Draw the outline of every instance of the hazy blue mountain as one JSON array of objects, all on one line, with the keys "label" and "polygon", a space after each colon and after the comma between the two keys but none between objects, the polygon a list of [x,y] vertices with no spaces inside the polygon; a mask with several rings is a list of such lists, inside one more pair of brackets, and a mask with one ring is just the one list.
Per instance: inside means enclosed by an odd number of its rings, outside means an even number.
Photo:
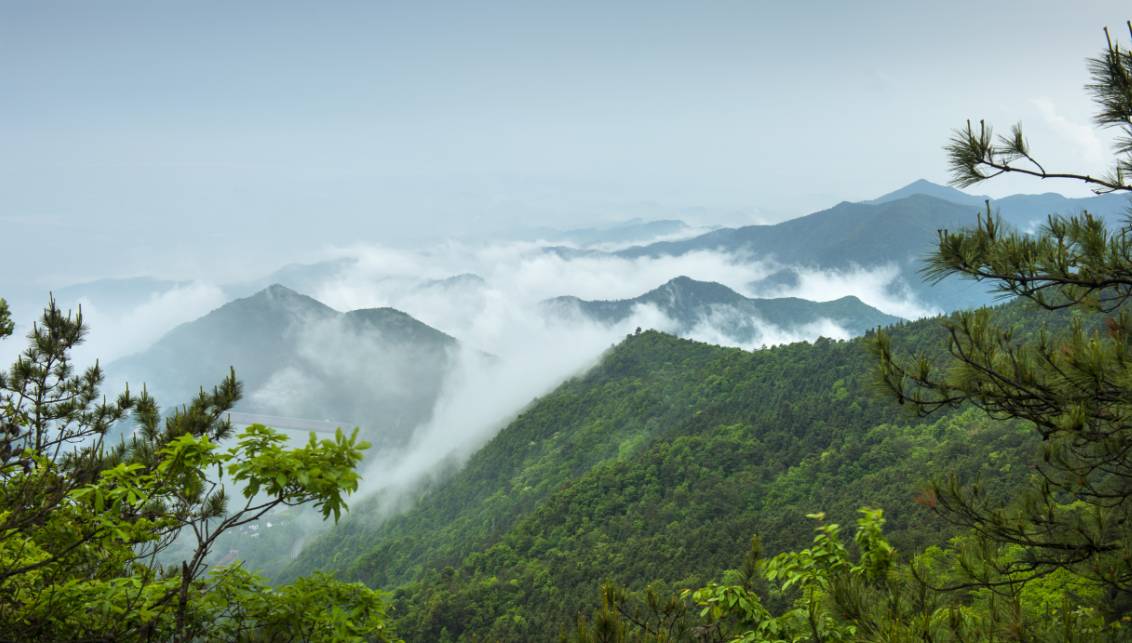
[{"label": "hazy blue mountain", "polygon": [[1055,193],[1013,195],[997,199],[982,195],[971,195],[949,186],[940,185],[921,179],[892,192],[865,203],[878,204],[894,201],[914,195],[926,195],[982,210],[989,199],[992,209],[1013,225],[1023,230],[1031,230],[1046,221],[1049,214],[1056,214],[1066,216],[1079,214],[1084,211],[1100,216],[1112,225],[1120,225],[1128,212],[1129,202],[1128,196],[1114,193],[1081,198],[1071,198]]},{"label": "hazy blue mountain", "polygon": [[625,249],[617,254],[627,257],[656,256],[678,254],[699,250],[721,250],[750,253],[757,258],[774,258],[784,263],[836,268],[871,265],[894,261],[902,262],[922,256],[930,249],[940,228],[957,228],[975,222],[975,212],[972,208],[930,196],[917,194],[893,201],[877,204],[843,202],[829,209],[776,224],[719,229],[691,239],[657,243]]},{"label": "hazy blue mountain", "polygon": [[[981,285],[953,278],[936,285],[924,283],[920,271],[924,258],[934,249],[939,229],[956,229],[973,225],[986,198],[921,180],[871,201],[858,203],[842,202],[832,208],[776,224],[723,228],[692,238],[631,247],[616,253],[628,258],[684,254],[689,252],[719,250],[748,255],[753,259],[772,259],[784,265],[784,270],[754,287],[771,291],[796,279],[796,267],[843,271],[895,264],[901,279],[892,285],[893,293],[908,292],[924,303],[947,311],[990,303],[995,299]],[[1128,196],[1113,194],[1076,199],[1054,194],[1016,195],[991,201],[992,208],[1018,229],[1027,230],[1043,222],[1049,214],[1076,214],[1085,209],[1115,224],[1121,220],[1129,206]]]},{"label": "hazy blue mountain", "polygon": [[923,303],[947,310],[989,304],[993,299],[976,284],[953,279],[934,285],[924,283],[920,274],[923,258],[933,250],[939,228],[955,229],[971,225],[976,221],[976,208],[923,194],[912,195],[878,204],[843,202],[829,209],[776,224],[720,229],[691,239],[658,243],[626,249],[617,254],[626,257],[677,255],[695,251],[720,250],[748,256],[755,260],[773,260],[786,266],[845,271],[889,265],[897,266],[900,280],[892,286],[894,291],[910,293]]},{"label": "hazy blue mountain", "polygon": [[676,324],[675,332],[685,334],[705,325],[738,342],[751,342],[763,337],[767,323],[787,332],[825,320],[831,321],[855,336],[874,328],[900,322],[900,318],[885,314],[852,296],[826,302],[817,302],[794,298],[754,299],[748,298],[719,283],[698,281],[682,276],[671,280],[659,287],[633,299],[606,301],[589,301],[567,296],[544,301],[545,309],[561,315],[567,315],[575,312],[599,322],[613,324],[629,318],[637,307],[644,305],[654,306]]},{"label": "hazy blue mountain", "polygon": [[107,369],[113,379],[129,381],[135,387],[144,382],[163,404],[183,402],[203,385],[212,386],[233,366],[244,387],[244,398],[237,407],[240,411],[329,420],[361,425],[367,434],[397,441],[428,416],[454,359],[455,339],[389,307],[340,313],[307,296],[276,284],[251,296],[231,302],[194,321],[176,327],[144,352],[112,362]]},{"label": "hazy blue mountain", "polygon": [[1029,231],[1046,222],[1049,215],[1054,214],[1066,216],[1078,215],[1085,211],[1103,218],[1110,227],[1117,227],[1122,225],[1129,211],[1130,202],[1127,195],[1113,193],[1084,198],[1070,198],[1054,193],[1032,195],[1015,195],[991,201],[991,207],[1008,222],[1025,231]]},{"label": "hazy blue mountain", "polygon": [[898,200],[915,195],[922,195],[931,196],[958,204],[982,207],[990,197],[983,195],[972,195],[950,186],[940,185],[924,179],[918,179],[910,184],[876,198],[861,202],[868,204],[880,204]]}]

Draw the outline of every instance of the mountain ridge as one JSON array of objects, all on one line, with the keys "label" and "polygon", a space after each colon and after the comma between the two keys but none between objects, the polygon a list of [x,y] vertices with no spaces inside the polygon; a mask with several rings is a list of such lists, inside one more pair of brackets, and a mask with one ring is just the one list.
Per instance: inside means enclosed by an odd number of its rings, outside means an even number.
[{"label": "mountain ridge", "polygon": [[824,302],[819,302],[793,297],[771,298],[748,298],[720,283],[694,280],[686,276],[679,276],[641,295],[630,299],[589,301],[570,296],[556,297],[543,302],[544,307],[553,311],[568,311],[574,308],[585,317],[610,325],[629,318],[637,306],[652,305],[676,324],[676,334],[687,334],[700,324],[707,324],[737,342],[752,342],[760,336],[759,325],[770,324],[787,331],[826,320],[841,326],[852,335],[862,334],[870,329],[899,322],[901,318],[883,313],[851,295]]}]

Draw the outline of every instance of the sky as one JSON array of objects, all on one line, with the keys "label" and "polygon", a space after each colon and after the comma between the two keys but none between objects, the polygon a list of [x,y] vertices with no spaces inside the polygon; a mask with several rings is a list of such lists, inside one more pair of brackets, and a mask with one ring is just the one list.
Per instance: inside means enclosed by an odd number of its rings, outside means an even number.
[{"label": "sky", "polygon": [[[775,222],[851,200],[869,199],[920,178],[946,183],[945,139],[968,118],[984,118],[1002,128],[1021,121],[1039,158],[1051,169],[1102,171],[1109,154],[1106,135],[1092,128],[1084,60],[1102,50],[1104,25],[1128,39],[1124,21],[1132,16],[1126,2],[678,2],[221,2],[32,2],[0,0],[0,289],[51,287],[98,277],[146,274],[179,279],[234,280],[321,255],[327,247],[353,243],[422,246],[448,239],[490,238],[524,226],[578,227],[640,217],[675,217],[703,226]],[[993,195],[1050,191],[1084,195],[1078,186],[997,179],[973,190]]]}]

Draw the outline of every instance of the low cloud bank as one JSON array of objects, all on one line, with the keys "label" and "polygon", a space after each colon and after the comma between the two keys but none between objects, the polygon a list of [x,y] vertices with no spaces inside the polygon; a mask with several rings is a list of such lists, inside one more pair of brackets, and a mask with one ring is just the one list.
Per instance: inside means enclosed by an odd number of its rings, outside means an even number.
[{"label": "low cloud bank", "polygon": [[[554,296],[571,295],[590,300],[633,298],[679,276],[718,282],[750,297],[798,297],[824,302],[851,294],[887,313],[913,319],[937,312],[918,301],[902,283],[897,266],[837,271],[792,267],[797,279],[762,287],[756,285],[784,266],[723,252],[695,252],[675,257],[624,258],[583,251],[549,252],[533,242],[475,245],[450,243],[414,252],[375,246],[338,247],[327,254],[342,267],[310,277],[306,294],[340,311],[391,306],[461,341],[428,420],[416,426],[402,448],[375,451],[367,460],[362,494],[377,494],[387,509],[394,509],[430,480],[461,465],[533,399],[552,390],[566,378],[586,372],[607,349],[638,327],[672,332],[679,326],[651,306],[636,306],[631,317],[611,326],[578,319],[548,319],[539,303]],[[321,371],[342,373],[385,391],[417,386],[407,359],[353,337],[349,343],[330,326],[303,335],[304,360],[318,367],[281,369],[249,394],[249,400],[270,404],[284,412],[303,408]],[[196,283],[171,288],[126,310],[108,311],[95,299],[82,302],[91,330],[89,342],[79,352],[80,363],[100,356],[104,361],[142,349],[177,324],[194,319],[225,303],[222,288],[216,285]],[[739,341],[722,329],[736,325],[726,309],[705,316],[682,334],[695,340],[750,349],[823,337],[846,339],[850,333],[828,319],[784,329],[754,318],[746,321],[755,331]]]},{"label": "low cloud bank", "polygon": [[85,323],[90,328],[86,341],[75,353],[77,363],[89,363],[98,358],[105,363],[117,358],[144,350],[177,325],[197,319],[225,303],[225,296],[221,288],[210,284],[194,282],[153,295],[137,305],[123,309],[105,309],[89,297],[82,297],[75,304],[81,305]]},{"label": "low cloud bank", "polygon": [[[216,285],[200,282],[190,282],[149,294],[129,303],[109,302],[94,296],[82,296],[72,299],[58,299],[57,303],[62,309],[77,312],[80,308],[89,331],[84,342],[72,353],[76,365],[84,367],[98,360],[105,364],[117,358],[144,350],[177,325],[199,318],[227,301],[222,289]],[[0,344],[0,361],[6,368],[26,346],[25,337],[31,329],[31,310],[38,318],[47,302],[47,292],[42,301],[26,302],[20,308],[14,335]]]},{"label": "low cloud bank", "polygon": [[748,296],[765,298],[782,297],[795,297],[816,301],[828,301],[851,295],[882,312],[911,320],[932,316],[941,312],[938,308],[920,301],[905,282],[899,267],[892,263],[868,268],[856,266],[848,269],[832,269],[826,270],[810,267],[784,266],[783,270],[790,272],[795,278],[783,283],[763,287],[747,285]]},{"label": "low cloud bank", "polygon": [[[853,334],[831,319],[822,319],[788,328],[772,324],[763,320],[747,318],[738,321],[734,317],[738,311],[723,309],[716,309],[699,320],[690,331],[683,334],[687,338],[703,342],[752,350],[772,346],[812,340],[821,337],[839,340],[849,339]],[[743,322],[752,331],[750,339],[739,339],[721,329],[734,328]]]},{"label": "low cloud bank", "polygon": [[[415,253],[376,247],[360,247],[337,250],[338,255],[356,259],[336,275],[314,288],[310,295],[339,310],[390,305],[488,352],[504,350],[515,309],[533,306],[546,299],[569,294],[585,299],[630,299],[681,275],[704,281],[715,281],[736,289],[770,274],[772,266],[740,256],[714,252],[697,252],[675,257],[629,259],[598,254],[567,255],[545,251],[541,246],[525,243],[500,244],[475,247],[452,243],[431,251]],[[480,280],[443,280],[458,274],[473,274]]]}]

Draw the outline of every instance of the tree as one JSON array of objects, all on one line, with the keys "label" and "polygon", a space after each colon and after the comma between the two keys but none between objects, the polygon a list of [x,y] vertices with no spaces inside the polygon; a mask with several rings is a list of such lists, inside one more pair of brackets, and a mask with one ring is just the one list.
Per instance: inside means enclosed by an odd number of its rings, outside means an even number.
[{"label": "tree", "polygon": [[[992,283],[1001,293],[1036,303],[1040,309],[1071,314],[1068,333],[1021,334],[997,324],[991,311],[964,312],[946,321],[951,359],[941,365],[924,356],[910,362],[895,358],[890,340],[882,333],[877,339],[882,381],[897,397],[923,413],[969,403],[996,417],[1026,420],[1042,436],[1043,449],[1031,483],[1013,503],[1004,505],[985,495],[979,485],[962,486],[952,479],[935,484],[921,499],[948,520],[962,526],[1005,553],[959,584],[992,588],[1065,570],[1106,588],[1111,618],[1128,614],[1132,605],[1132,318],[1126,305],[1132,292],[1132,217],[1117,229],[1086,212],[1070,218],[1050,216],[1047,224],[1033,236],[1006,229],[988,207],[972,230],[942,232],[926,273],[935,281],[954,275]],[[1107,48],[1088,64],[1092,81],[1087,85],[1098,106],[1096,124],[1118,130],[1113,169],[1105,178],[1070,172],[1049,172],[1035,158],[1019,124],[997,139],[987,123],[957,129],[947,147],[956,185],[966,186],[1006,173],[1081,181],[1099,193],[1132,191],[1132,53],[1112,40],[1106,29]]]},{"label": "tree", "polygon": [[1067,572],[1054,577],[1051,586],[1028,585],[1020,579],[993,591],[982,589],[961,592],[934,590],[925,579],[959,579],[967,562],[962,559],[972,543],[958,542],[949,549],[933,547],[905,563],[883,534],[883,511],[861,508],[852,548],[844,542],[839,524],[826,522],[822,513],[807,516],[819,522],[811,546],[763,560],[756,540],[741,569],[724,572],[722,583],[714,582],[665,601],[647,590],[642,601],[619,587],[602,586],[602,603],[591,619],[580,618],[577,629],[562,638],[577,643],[663,643],[676,640],[693,640],[708,643],[737,642],[978,641],[1017,640],[1095,642],[1121,640],[1122,630],[1111,626],[1097,610],[1068,602],[1096,598],[1072,583]]},{"label": "tree", "polygon": [[[194,640],[204,638],[238,640],[389,640],[383,596],[367,587],[317,575],[287,587],[273,587],[237,564],[210,568],[209,556],[219,535],[257,519],[279,505],[312,504],[335,521],[346,508],[344,497],[358,488],[357,465],[367,444],[339,430],[333,440],[311,438],[304,446],[288,449],[284,435],[257,424],[236,435],[226,413],[241,396],[233,371],[217,386],[163,417],[154,398],[126,390],[112,403],[100,395],[103,374],[98,364],[77,372],[69,353],[86,334],[81,314],[64,313],[52,299],[28,336],[28,346],[8,372],[0,372],[0,638],[7,640]],[[9,337],[14,329],[6,303],[0,298],[0,340]],[[190,554],[182,560],[169,560],[174,544]],[[114,442],[112,436],[132,427],[133,431]]]}]

